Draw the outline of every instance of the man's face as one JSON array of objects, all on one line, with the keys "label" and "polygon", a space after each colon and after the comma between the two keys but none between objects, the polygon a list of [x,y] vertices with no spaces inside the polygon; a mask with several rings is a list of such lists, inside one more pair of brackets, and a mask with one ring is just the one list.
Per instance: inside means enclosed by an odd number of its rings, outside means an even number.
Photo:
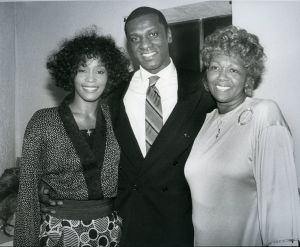
[{"label": "man's face", "polygon": [[158,17],[154,14],[147,14],[129,21],[126,28],[129,45],[133,54],[143,68],[153,74],[157,73],[166,67],[170,62],[169,49],[168,45],[172,42],[172,38],[170,30],[168,28],[167,34],[164,27],[159,21]]}]

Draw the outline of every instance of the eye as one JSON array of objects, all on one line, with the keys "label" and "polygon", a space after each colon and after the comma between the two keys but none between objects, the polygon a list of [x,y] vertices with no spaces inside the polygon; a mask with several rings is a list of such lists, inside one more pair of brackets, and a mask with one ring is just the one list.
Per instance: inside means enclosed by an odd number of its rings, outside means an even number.
[{"label": "eye", "polygon": [[231,67],[229,71],[231,72],[229,73],[237,74],[240,72],[236,69],[232,68]]},{"label": "eye", "polygon": [[156,32],[151,32],[149,35],[149,36],[154,38],[158,37],[158,33]]},{"label": "eye", "polygon": [[82,73],[86,72],[86,68],[82,67],[81,66],[78,70],[78,73]]},{"label": "eye", "polygon": [[219,69],[218,66],[214,65],[210,65],[209,67],[209,71],[217,71]]},{"label": "eye", "polygon": [[103,70],[97,70],[97,74],[105,74],[105,71]]},{"label": "eye", "polygon": [[131,36],[130,39],[131,42],[133,43],[137,43],[139,40],[139,38],[135,36]]}]

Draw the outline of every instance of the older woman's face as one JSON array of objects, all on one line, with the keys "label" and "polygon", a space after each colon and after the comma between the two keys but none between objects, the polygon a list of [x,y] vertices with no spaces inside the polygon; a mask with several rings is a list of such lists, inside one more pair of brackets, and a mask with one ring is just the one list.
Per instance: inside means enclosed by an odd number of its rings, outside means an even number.
[{"label": "older woman's face", "polygon": [[78,71],[74,79],[75,93],[75,100],[81,100],[91,102],[97,101],[103,92],[105,88],[107,81],[108,77],[108,73],[105,67],[101,62],[100,59],[88,59],[85,64],[81,65],[78,69]]},{"label": "older woman's face", "polygon": [[213,56],[209,66],[207,70],[207,86],[212,95],[215,99],[220,110],[219,105],[224,109],[224,113],[229,111],[235,108],[243,102],[246,96],[244,90],[245,85],[247,80],[247,72],[243,65],[243,60],[238,56],[228,56],[223,54],[219,54]]}]

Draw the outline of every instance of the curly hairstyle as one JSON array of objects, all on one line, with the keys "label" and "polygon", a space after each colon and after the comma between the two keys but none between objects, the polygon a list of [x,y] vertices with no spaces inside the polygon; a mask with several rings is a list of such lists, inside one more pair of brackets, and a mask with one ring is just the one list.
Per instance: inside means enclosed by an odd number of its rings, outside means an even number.
[{"label": "curly hairstyle", "polygon": [[108,73],[108,80],[104,91],[101,96],[101,98],[107,97],[119,84],[129,79],[129,62],[124,52],[119,49],[116,45],[115,42],[111,36],[98,35],[95,27],[85,29],[81,32],[71,39],[64,40],[57,51],[55,51],[47,58],[47,68],[56,85],[57,86],[62,88],[67,91],[74,92],[74,79],[78,71],[79,66],[86,63],[87,60],[92,58],[101,59],[101,61],[104,65]]},{"label": "curly hairstyle", "polygon": [[253,89],[256,89],[261,81],[261,78],[264,71],[264,64],[265,58],[264,49],[261,45],[257,36],[253,34],[249,33],[245,30],[232,25],[217,30],[213,33],[205,38],[204,45],[201,51],[201,55],[204,67],[208,68],[211,60],[213,56],[217,54],[234,55],[238,55],[243,60],[245,68],[249,77],[253,79]]}]

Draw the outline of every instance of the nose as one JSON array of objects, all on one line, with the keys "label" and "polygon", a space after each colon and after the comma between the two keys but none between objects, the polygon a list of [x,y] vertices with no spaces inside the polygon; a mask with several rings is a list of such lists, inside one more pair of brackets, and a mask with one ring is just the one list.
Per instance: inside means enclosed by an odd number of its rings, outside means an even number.
[{"label": "nose", "polygon": [[225,68],[223,68],[220,70],[219,77],[218,76],[219,80],[225,80],[229,77],[227,77],[227,72]]},{"label": "nose", "polygon": [[90,70],[87,75],[86,81],[87,80],[89,82],[94,82],[95,78],[94,72],[91,70]]},{"label": "nose", "polygon": [[140,47],[143,49],[148,49],[151,45],[151,41],[146,37],[144,37],[141,41]]}]

